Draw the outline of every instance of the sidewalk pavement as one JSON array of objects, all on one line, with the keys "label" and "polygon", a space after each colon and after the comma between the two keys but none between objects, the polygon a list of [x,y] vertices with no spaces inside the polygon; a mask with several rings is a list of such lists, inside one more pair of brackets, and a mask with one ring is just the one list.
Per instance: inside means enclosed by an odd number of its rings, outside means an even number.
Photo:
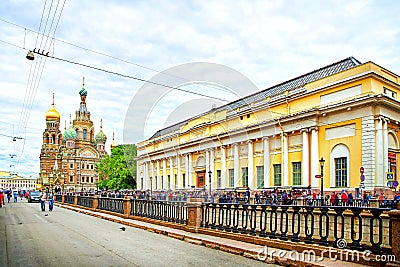
[{"label": "sidewalk pavement", "polygon": [[[256,260],[263,261],[267,263],[276,264],[286,266],[330,266],[334,267],[339,266],[360,267],[366,265],[351,262],[336,260],[332,260],[326,257],[321,260],[318,255],[314,261],[310,261],[310,257],[306,255],[292,251],[273,248],[267,248],[263,246],[215,236],[190,232],[182,230],[136,220],[124,218],[114,215],[90,210],[60,203],[56,203],[57,206],[78,212],[119,223],[129,226],[142,229],[159,234],[161,234],[187,242],[198,245],[202,245],[211,248],[239,255]],[[328,253],[324,255],[328,256]]]}]

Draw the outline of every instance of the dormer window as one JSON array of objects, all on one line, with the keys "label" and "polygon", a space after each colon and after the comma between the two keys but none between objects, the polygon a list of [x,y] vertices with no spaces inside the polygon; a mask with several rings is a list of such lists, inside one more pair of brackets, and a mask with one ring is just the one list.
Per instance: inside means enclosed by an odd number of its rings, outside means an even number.
[{"label": "dormer window", "polygon": [[389,97],[395,99],[397,98],[397,93],[392,90],[389,89],[384,87],[384,94]]}]

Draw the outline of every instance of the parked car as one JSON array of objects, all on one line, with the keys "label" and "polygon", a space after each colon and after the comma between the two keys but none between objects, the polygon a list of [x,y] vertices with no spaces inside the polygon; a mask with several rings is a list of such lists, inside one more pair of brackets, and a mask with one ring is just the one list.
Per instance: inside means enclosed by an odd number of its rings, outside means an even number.
[{"label": "parked car", "polygon": [[38,191],[31,191],[30,193],[29,191],[28,199],[28,203],[36,202],[40,202],[40,192]]}]

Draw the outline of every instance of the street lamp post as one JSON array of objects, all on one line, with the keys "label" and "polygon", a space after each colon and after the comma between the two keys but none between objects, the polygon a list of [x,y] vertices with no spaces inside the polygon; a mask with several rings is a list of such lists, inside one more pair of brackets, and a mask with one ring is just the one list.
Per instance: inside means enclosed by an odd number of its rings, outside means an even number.
[{"label": "street lamp post", "polygon": [[324,166],[325,160],[322,156],[320,160],[319,160],[321,172],[321,199],[323,203],[324,199],[324,194],[323,190],[324,182],[323,180],[324,176]]},{"label": "street lamp post", "polygon": [[212,171],[211,170],[208,172],[209,176],[209,189],[210,199],[212,197],[211,188],[212,190],[211,186],[212,176]]}]

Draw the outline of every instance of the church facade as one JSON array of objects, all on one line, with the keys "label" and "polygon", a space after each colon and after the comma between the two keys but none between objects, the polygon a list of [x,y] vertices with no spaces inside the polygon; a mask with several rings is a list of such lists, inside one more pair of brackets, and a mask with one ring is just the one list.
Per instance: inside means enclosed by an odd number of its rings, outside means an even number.
[{"label": "church facade", "polygon": [[96,189],[96,185],[98,181],[98,175],[95,171],[95,166],[107,153],[105,149],[105,145],[107,137],[102,130],[102,119],[100,122],[100,131],[95,135],[94,123],[91,119],[91,113],[87,110],[86,103],[87,92],[83,84],[82,89],[79,91],[80,101],[79,109],[75,111],[75,118],[72,122],[70,116],[70,126],[65,128],[63,133],[61,133],[60,126],[60,113],[55,109],[54,102],[54,94],[52,106],[46,113],[46,128],[43,133],[43,142],[40,155],[40,170],[38,182],[38,187],[45,187],[50,190],[61,191],[84,191]]},{"label": "church facade", "polygon": [[139,143],[137,160],[138,188],[144,189],[207,188],[218,189],[248,187],[254,190],[263,188],[301,186],[328,192],[346,190],[376,190],[390,193],[398,184],[400,146],[399,148],[400,102],[400,77],[391,71],[371,62],[362,63],[352,57],[340,61],[310,72],[209,111],[158,131],[150,138]]}]

